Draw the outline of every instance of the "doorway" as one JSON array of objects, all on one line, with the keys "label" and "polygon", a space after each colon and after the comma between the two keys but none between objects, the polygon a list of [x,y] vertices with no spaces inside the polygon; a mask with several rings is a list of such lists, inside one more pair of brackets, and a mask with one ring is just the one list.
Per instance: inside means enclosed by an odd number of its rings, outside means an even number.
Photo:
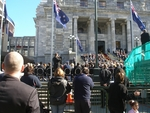
[{"label": "doorway", "polygon": [[105,53],[105,41],[98,41],[98,53]]},{"label": "doorway", "polygon": [[116,49],[121,49],[121,45],[120,41],[116,41]]}]

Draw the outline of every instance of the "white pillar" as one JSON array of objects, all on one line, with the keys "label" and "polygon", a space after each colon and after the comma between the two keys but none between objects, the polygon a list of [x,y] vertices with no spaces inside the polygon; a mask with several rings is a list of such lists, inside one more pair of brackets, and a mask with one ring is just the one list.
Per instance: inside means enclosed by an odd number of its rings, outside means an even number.
[{"label": "white pillar", "polygon": [[121,43],[122,41],[122,47],[121,45],[122,49],[126,49],[126,41],[125,28],[125,23],[121,23],[122,27],[122,38]]},{"label": "white pillar", "polygon": [[36,62],[38,62],[38,50],[39,38],[39,27],[40,26],[36,25],[36,30],[35,43],[35,52],[34,53],[36,58]]},{"label": "white pillar", "polygon": [[89,38],[88,36],[89,40],[88,47],[89,51],[88,49],[89,53],[95,53],[95,39],[94,26],[94,17],[90,17],[89,26]]},{"label": "white pillar", "polygon": [[78,35],[77,34],[77,28],[78,30],[77,24],[78,16],[73,16],[74,20],[74,36]]},{"label": "white pillar", "polygon": [[130,52],[131,50],[131,39],[132,41],[131,37],[131,33],[130,24],[130,20],[127,20],[127,51]]},{"label": "white pillar", "polygon": [[[108,44],[106,49],[109,49],[107,48],[111,49],[111,33],[110,22],[105,23],[107,24],[107,32],[108,36],[107,40]],[[112,52],[112,51],[111,50],[111,52]]]},{"label": "white pillar", "polygon": [[109,19],[111,20],[111,35],[112,39],[111,37],[112,41],[111,40],[112,43],[112,51],[115,51],[116,49],[116,43],[115,30],[115,19],[113,18]]}]

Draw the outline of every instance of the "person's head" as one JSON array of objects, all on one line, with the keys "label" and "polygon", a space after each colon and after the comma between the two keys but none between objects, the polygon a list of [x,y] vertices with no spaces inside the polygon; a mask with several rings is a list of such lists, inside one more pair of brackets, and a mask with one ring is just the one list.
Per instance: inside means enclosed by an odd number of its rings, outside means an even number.
[{"label": "person's head", "polygon": [[20,73],[23,72],[24,68],[24,61],[22,55],[17,52],[11,52],[9,53],[5,56],[4,61],[2,65],[3,70],[4,68],[5,74],[9,74],[9,75],[13,76],[13,75],[19,78],[20,77]]},{"label": "person's head", "polygon": [[132,108],[132,109],[137,110],[139,109],[139,103],[138,102],[134,100],[130,100],[129,103]]},{"label": "person's head", "polygon": [[115,76],[115,82],[123,83],[124,82],[125,74],[124,70],[121,68],[117,68]]},{"label": "person's head", "polygon": [[82,73],[83,72],[85,74],[89,74],[89,70],[88,67],[83,67]]},{"label": "person's head", "polygon": [[104,64],[104,69],[107,69],[107,64]]},{"label": "person's head", "polygon": [[55,53],[55,57],[58,57],[58,53]]},{"label": "person's head", "polygon": [[43,65],[42,61],[41,63],[40,61],[40,65]]},{"label": "person's head", "polygon": [[74,63],[71,63],[71,67],[74,68]]},{"label": "person's head", "polygon": [[54,76],[57,76],[64,77],[65,75],[64,71],[60,68],[57,68],[54,73]]},{"label": "person's head", "polygon": [[146,33],[148,31],[145,29],[144,28],[143,33]]},{"label": "person's head", "polygon": [[27,63],[26,68],[24,70],[25,75],[32,74],[33,74],[34,70],[34,65],[31,63]]}]

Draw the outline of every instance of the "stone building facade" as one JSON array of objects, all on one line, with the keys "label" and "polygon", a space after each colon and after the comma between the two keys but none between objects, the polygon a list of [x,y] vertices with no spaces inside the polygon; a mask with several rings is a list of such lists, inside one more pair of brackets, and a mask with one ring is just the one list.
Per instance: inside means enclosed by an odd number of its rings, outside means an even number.
[{"label": "stone building facade", "polygon": [[[74,39],[70,39],[70,35],[78,36],[80,40],[83,47],[84,52],[81,53],[78,49],[78,55],[88,53],[95,53],[95,34],[94,25],[95,13],[94,0],[56,0],[59,6],[66,14],[69,18],[69,22],[67,24],[67,28],[65,29],[60,26],[54,19],[54,44],[53,48],[54,52],[58,52],[62,56],[64,61],[70,58],[69,48],[73,49],[72,50],[72,54],[74,54],[75,48],[75,43]],[[97,0],[98,27],[98,52],[107,52],[107,49],[110,49],[111,53],[117,49],[126,49],[129,53],[132,49],[131,40],[131,28],[130,5],[130,0]],[[35,56],[37,57],[37,61],[49,62],[51,58],[50,57],[51,46],[52,12],[52,0],[42,0],[36,10],[36,17],[34,18],[36,30],[35,45]],[[150,0],[132,0],[134,6],[139,15],[146,26],[146,30],[150,31]],[[135,22],[133,22],[133,38],[137,37],[140,38],[141,31],[140,30]],[[140,40],[138,43],[140,44]]]},{"label": "stone building facade", "polygon": [[35,36],[25,36],[23,37],[9,37],[9,40],[7,48],[8,52],[11,51],[16,51],[29,58],[35,61],[36,59],[34,53],[35,55],[34,51],[35,53]]}]

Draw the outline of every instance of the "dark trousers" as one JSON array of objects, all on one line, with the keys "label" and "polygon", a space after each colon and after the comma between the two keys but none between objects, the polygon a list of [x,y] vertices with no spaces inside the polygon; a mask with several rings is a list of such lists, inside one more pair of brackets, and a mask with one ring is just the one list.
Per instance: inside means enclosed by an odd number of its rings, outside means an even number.
[{"label": "dark trousers", "polygon": [[124,113],[124,111],[117,111],[113,108],[109,106],[108,106],[110,113]]},{"label": "dark trousers", "polygon": [[105,105],[105,95],[104,91],[101,90],[101,107],[103,108]]},{"label": "dark trousers", "polygon": [[91,105],[91,104],[90,100],[75,100],[75,105],[74,103],[75,107],[75,113],[90,113]]}]

